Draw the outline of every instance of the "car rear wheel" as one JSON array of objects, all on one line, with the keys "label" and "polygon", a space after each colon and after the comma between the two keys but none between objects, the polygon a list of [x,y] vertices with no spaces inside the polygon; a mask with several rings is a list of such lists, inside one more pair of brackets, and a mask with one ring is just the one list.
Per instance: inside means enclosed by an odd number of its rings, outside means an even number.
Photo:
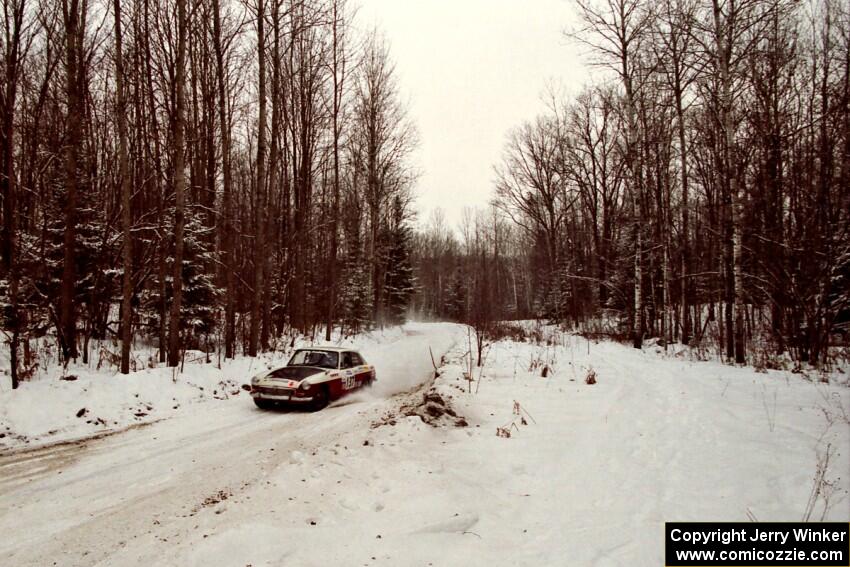
[{"label": "car rear wheel", "polygon": [[311,411],[318,411],[324,408],[328,405],[329,401],[328,389],[324,387],[320,387],[313,396],[313,400],[311,406]]}]

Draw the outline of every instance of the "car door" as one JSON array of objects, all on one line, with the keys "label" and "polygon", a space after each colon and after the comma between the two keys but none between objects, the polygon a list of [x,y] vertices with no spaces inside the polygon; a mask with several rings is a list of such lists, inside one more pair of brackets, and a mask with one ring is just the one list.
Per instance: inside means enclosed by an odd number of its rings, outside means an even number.
[{"label": "car door", "polygon": [[370,380],[372,375],[370,368],[359,354],[360,353],[352,352],[351,355],[352,366],[355,374],[358,387],[365,385]]},{"label": "car door", "polygon": [[349,352],[343,352],[341,355],[341,362],[340,369],[343,394],[358,387],[356,371],[352,355],[355,353]]}]

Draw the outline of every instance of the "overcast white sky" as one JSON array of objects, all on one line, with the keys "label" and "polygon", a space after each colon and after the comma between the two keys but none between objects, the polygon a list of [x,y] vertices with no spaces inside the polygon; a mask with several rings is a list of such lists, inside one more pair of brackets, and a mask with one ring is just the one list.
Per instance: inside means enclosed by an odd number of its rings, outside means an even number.
[{"label": "overcast white sky", "polygon": [[417,187],[417,208],[422,222],[436,206],[443,208],[450,226],[457,227],[464,206],[479,207],[486,205],[492,193],[493,165],[500,159],[507,131],[545,109],[542,99],[547,84],[556,81],[569,90],[578,89],[586,80],[586,72],[580,61],[582,50],[564,37],[563,30],[574,25],[574,12],[570,0],[360,0],[359,20],[362,27],[377,26],[387,37],[396,66],[403,97],[409,100],[410,113],[418,128],[421,142],[417,155],[417,165],[423,171]]}]

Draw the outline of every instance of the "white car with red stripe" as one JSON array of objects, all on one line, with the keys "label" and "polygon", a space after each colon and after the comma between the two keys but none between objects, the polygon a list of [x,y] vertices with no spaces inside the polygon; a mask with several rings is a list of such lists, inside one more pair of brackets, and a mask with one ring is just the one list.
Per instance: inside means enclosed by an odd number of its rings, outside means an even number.
[{"label": "white car with red stripe", "polygon": [[264,409],[280,404],[302,404],[315,409],[321,409],[331,401],[338,399],[361,388],[371,386],[375,379],[375,370],[373,366],[368,365],[360,353],[355,350],[339,347],[310,347],[297,349],[286,366],[262,372],[251,379],[251,394],[257,406]]}]

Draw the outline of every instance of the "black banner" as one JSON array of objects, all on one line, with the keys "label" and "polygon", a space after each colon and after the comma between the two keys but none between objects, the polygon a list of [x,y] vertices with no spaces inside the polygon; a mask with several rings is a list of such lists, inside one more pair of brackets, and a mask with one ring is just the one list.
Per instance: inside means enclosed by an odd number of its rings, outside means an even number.
[{"label": "black banner", "polygon": [[665,525],[665,566],[670,567],[735,566],[740,567],[850,567],[850,524],[834,522],[828,523],[789,523],[777,522],[753,523],[749,522],[727,523],[680,523],[672,522]]}]

